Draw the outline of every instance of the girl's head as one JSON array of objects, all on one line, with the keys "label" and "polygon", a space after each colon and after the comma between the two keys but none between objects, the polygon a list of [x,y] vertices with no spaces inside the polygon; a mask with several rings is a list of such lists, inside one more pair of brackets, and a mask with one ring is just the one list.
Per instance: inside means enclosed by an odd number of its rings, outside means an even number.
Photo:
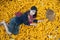
[{"label": "girl's head", "polygon": [[31,15],[35,18],[37,14],[37,8],[34,6],[32,6],[30,10],[30,15]]}]

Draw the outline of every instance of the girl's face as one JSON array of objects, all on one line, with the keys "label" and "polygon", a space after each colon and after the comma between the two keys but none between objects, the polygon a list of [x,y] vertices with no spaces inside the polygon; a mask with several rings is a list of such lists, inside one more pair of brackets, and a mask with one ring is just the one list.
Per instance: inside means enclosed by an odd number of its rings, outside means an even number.
[{"label": "girl's face", "polygon": [[30,15],[32,15],[33,16],[36,12],[36,10],[30,10]]}]

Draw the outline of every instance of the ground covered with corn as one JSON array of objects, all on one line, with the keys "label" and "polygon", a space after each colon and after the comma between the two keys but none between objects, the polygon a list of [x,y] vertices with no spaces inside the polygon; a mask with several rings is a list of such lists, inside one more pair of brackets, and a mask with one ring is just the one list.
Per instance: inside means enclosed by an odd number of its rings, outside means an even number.
[{"label": "ground covered with corn", "polygon": [[[30,9],[31,7],[35,5],[36,6],[38,10],[37,14],[37,18],[38,20],[41,19],[45,19],[45,21],[40,23],[39,24],[38,22],[36,27],[34,26],[29,26],[23,25],[25,24],[20,25],[20,29],[19,34],[15,35],[12,34],[11,37],[15,40],[60,40],[60,0],[0,0],[0,23],[3,19],[4,21],[5,19],[6,23],[9,23],[10,19],[15,16],[15,12],[18,12],[19,11],[23,13]],[[8,34],[7,34],[3,25],[1,25],[0,28],[0,40],[10,40],[10,38]],[[48,21],[48,19],[46,17],[46,9],[48,9],[48,8],[52,9],[54,12],[56,16],[55,17],[54,21]]]}]

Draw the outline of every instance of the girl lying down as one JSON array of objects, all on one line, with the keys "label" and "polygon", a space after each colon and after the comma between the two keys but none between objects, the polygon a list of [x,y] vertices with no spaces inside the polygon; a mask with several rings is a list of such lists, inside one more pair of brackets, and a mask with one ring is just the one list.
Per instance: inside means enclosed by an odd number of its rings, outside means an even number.
[{"label": "girl lying down", "polygon": [[[37,14],[37,8],[34,6],[32,6],[30,10],[21,15],[21,13],[19,12],[16,13],[16,16],[11,19],[8,25],[7,26],[7,22],[6,24],[5,21],[0,22],[0,25],[4,25],[5,28],[7,33],[10,35],[11,34],[15,34],[15,35],[19,33],[19,25],[23,23],[26,25],[31,25],[36,26],[37,21],[38,22],[42,22],[42,20],[37,20],[35,19]],[[33,23],[34,22],[36,23]]]}]

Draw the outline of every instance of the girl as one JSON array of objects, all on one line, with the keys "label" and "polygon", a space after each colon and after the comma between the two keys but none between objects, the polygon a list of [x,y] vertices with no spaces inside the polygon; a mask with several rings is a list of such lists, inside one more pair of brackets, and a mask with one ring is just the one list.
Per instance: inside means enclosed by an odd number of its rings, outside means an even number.
[{"label": "girl", "polygon": [[[38,22],[41,22],[43,20],[37,20],[35,19],[37,14],[37,8],[34,6],[32,6],[30,10],[21,15],[21,13],[19,11],[16,15],[16,16],[11,19],[8,25],[4,22],[6,21],[2,21],[0,24],[0,25],[3,24],[5,28],[7,33],[10,34],[18,34],[19,32],[19,25],[23,23],[26,25],[32,25],[36,26],[37,21]],[[33,23],[34,22],[36,23]]]}]

